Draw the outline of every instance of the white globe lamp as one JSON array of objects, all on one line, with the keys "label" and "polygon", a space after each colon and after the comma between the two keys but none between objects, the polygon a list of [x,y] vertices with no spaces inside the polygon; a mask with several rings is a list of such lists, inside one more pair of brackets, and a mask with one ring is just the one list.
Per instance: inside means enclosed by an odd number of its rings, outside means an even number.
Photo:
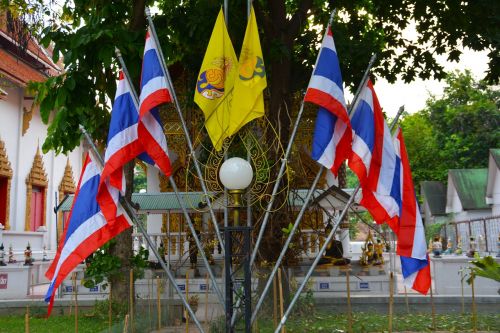
[{"label": "white globe lamp", "polygon": [[225,161],[220,168],[219,175],[221,183],[230,191],[235,190],[243,190],[249,186],[252,181],[253,177],[253,171],[251,166],[249,162],[241,158],[237,157],[233,157]]}]

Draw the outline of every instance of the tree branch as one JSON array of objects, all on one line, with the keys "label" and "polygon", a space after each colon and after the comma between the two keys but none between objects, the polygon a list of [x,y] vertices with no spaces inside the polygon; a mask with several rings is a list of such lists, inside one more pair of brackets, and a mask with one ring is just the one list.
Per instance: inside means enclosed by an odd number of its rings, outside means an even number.
[{"label": "tree branch", "polygon": [[[312,0],[304,0],[300,3],[299,7],[293,15],[288,24],[287,31],[288,36],[292,39],[295,39],[298,35],[303,24],[307,19],[307,12],[311,9],[312,5]],[[277,2],[279,1],[274,1]]]}]

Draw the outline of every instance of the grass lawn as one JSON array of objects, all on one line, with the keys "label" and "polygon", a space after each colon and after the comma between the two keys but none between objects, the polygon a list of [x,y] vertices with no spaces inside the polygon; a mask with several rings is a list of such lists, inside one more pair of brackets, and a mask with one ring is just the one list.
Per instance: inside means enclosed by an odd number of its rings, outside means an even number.
[{"label": "grass lawn", "polygon": [[[330,333],[339,332],[347,332],[348,325],[346,314],[337,314],[317,313],[313,316],[292,319],[287,322],[286,328],[288,333],[317,332],[326,332]],[[393,317],[393,332],[409,331],[414,332],[432,332],[432,319],[430,314],[411,314],[409,315],[398,315]],[[357,313],[353,315],[353,332],[357,333],[374,332],[388,332],[388,316],[377,314]],[[436,315],[436,331],[459,332],[465,332],[472,331],[471,315],[463,316],[456,314],[448,315]],[[477,322],[479,331],[500,332],[500,314],[495,315],[479,315]],[[259,321],[259,333],[266,333],[274,331],[270,321]]]},{"label": "grass lawn", "polygon": [[[287,322],[286,328],[288,333],[319,332],[330,332],[334,333],[347,332],[347,315],[338,314],[317,313],[308,317],[293,318]],[[74,332],[74,317],[54,315],[47,319],[34,316],[30,318],[30,333],[61,333]],[[410,315],[396,315],[393,320],[393,332],[432,332],[432,320],[429,314],[412,314]],[[387,332],[388,317],[384,315],[374,314],[356,313],[353,319],[353,332],[357,333],[374,332]],[[471,316],[451,315],[436,315],[437,331],[456,332],[472,332]],[[79,333],[92,333],[107,332],[108,326],[106,319],[98,316],[94,317],[87,317],[83,315],[79,317]],[[0,316],[0,333],[24,333],[24,316]],[[478,315],[478,331],[500,332],[500,314],[495,315]],[[274,332],[272,320],[259,320],[258,331],[262,333]],[[122,332],[123,322],[116,318],[113,332]],[[147,332],[144,327],[150,325],[145,325],[139,328],[135,331]],[[212,330],[209,332],[225,332],[222,330]]]}]

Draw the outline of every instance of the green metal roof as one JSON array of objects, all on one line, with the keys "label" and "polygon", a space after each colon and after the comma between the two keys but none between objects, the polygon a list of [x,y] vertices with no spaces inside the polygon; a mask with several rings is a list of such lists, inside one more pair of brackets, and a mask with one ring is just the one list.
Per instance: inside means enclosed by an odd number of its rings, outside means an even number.
[{"label": "green metal roof", "polygon": [[500,149],[496,148],[498,149],[491,149],[489,150],[490,154],[494,160],[498,168],[500,168]]},{"label": "green metal roof", "polygon": [[489,208],[485,200],[488,169],[451,169],[449,171],[464,210],[484,209]]},{"label": "green metal roof", "polygon": [[[160,193],[134,193],[132,196],[133,203],[139,205],[139,211],[147,212],[150,211],[156,211],[181,210],[181,207],[174,192],[164,192]],[[179,195],[188,209],[199,209],[205,207],[198,207],[199,203],[203,200],[204,196],[203,192],[180,192]],[[73,200],[72,194],[61,206],[60,210],[65,211],[70,211]]]},{"label": "green metal roof", "polygon": [[[132,201],[139,206],[139,212],[150,212],[173,211],[177,210],[182,211],[174,192],[162,192],[160,193],[134,193],[132,196]],[[180,192],[179,195],[183,200],[186,208],[199,210],[205,208],[205,205],[203,200],[204,196],[203,192]],[[289,192],[289,202],[292,206],[301,207],[305,201],[308,191],[307,189],[301,189]],[[61,205],[60,210],[65,211],[70,211],[73,200],[73,194]],[[321,189],[316,189],[313,195],[313,199],[321,195],[325,191]],[[351,189],[344,190],[349,194],[353,191]],[[214,197],[211,201],[215,201]]]},{"label": "green metal roof", "polygon": [[440,215],[446,215],[446,189],[445,185],[441,182],[437,181],[421,181],[421,191],[427,202],[430,210],[431,215],[435,216]]}]

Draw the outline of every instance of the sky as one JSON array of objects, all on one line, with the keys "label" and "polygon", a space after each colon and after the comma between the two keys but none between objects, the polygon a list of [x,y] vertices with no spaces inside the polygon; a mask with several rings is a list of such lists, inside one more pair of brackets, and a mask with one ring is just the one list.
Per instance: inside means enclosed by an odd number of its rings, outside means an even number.
[{"label": "sky", "polygon": [[[431,94],[441,96],[445,85],[444,81],[417,79],[410,83],[406,83],[401,80],[397,81],[392,85],[384,79],[378,79],[374,87],[382,107],[389,117],[394,117],[401,105],[405,105],[405,110],[410,113],[417,112],[425,107],[425,103]],[[467,49],[462,54],[459,62],[448,62],[445,57],[438,57],[438,62],[443,65],[446,71],[452,71],[456,70],[463,71],[466,69],[470,70],[473,75],[476,79],[480,79],[484,77],[488,67],[488,62],[487,51],[478,52]]]}]

